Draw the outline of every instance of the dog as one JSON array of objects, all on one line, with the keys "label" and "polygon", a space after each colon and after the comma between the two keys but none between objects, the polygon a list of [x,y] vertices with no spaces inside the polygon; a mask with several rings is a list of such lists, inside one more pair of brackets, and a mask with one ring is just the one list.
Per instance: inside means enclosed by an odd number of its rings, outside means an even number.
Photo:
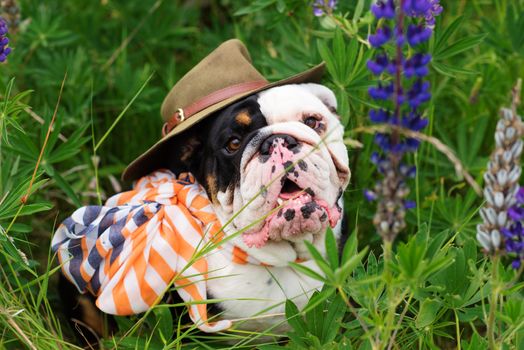
[{"label": "dog", "polygon": [[[252,331],[263,331],[267,329],[284,332],[289,329],[284,314],[285,300],[290,299],[300,308],[304,306],[313,292],[322,288],[322,282],[301,274],[287,263],[295,260],[314,270],[319,270],[305,246],[307,241],[325,255],[324,241],[326,231],[330,226],[338,240],[342,235],[343,193],[351,179],[347,150],[343,141],[343,128],[336,113],[337,102],[334,93],[325,86],[313,83],[280,85],[246,97],[216,112],[166,145],[169,169],[174,173],[190,172],[205,190],[219,219],[224,226],[225,236],[232,236],[233,243],[254,258],[267,264],[235,264],[220,254],[211,251],[207,257],[209,271],[207,285],[208,298],[221,300],[210,307],[210,313],[224,319],[245,321],[235,323],[235,328]],[[99,335],[104,333],[99,311],[89,296],[80,296],[63,277],[60,287],[67,316],[78,320],[75,327],[82,324]],[[115,323],[109,318],[109,325],[114,327]],[[175,294],[175,302],[181,301]]]},{"label": "dog", "polygon": [[299,307],[304,306],[312,292],[322,287],[321,282],[300,274],[285,263],[295,257],[311,268],[317,269],[306,248],[305,241],[312,243],[321,253],[325,253],[324,240],[326,229],[331,226],[336,237],[341,236],[342,195],[350,180],[347,150],[343,141],[343,128],[336,113],[337,102],[334,93],[325,86],[311,83],[278,86],[248,97],[225,108],[180,138],[187,140],[182,147],[176,142],[168,147],[172,152],[170,168],[173,172],[190,171],[205,189],[221,222],[231,222],[224,229],[226,235],[234,235],[234,243],[259,260],[272,262],[273,267],[234,264],[219,254],[210,254],[208,260],[209,265],[208,298],[224,299],[216,305],[221,312],[220,318],[241,319],[269,314],[279,314],[274,317],[261,317],[238,324],[241,329],[259,331],[280,323],[282,329],[288,329],[283,317],[285,299],[292,299]]}]

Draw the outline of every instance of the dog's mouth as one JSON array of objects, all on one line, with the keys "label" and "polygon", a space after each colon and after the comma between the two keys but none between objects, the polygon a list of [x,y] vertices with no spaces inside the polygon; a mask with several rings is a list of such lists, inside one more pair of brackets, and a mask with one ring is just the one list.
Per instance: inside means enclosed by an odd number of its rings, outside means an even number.
[{"label": "dog's mouth", "polygon": [[302,192],[305,190],[301,188],[301,187],[294,182],[287,178],[286,179],[283,185],[280,193],[278,196],[277,202],[279,205],[283,203],[284,200],[288,200],[293,198],[297,196]]},{"label": "dog's mouth", "polygon": [[317,197],[313,191],[309,188],[303,188],[287,177],[283,182],[281,189],[277,196],[272,210],[265,220],[262,228],[251,231],[249,230],[243,234],[243,241],[250,247],[255,247],[259,248],[265,245],[268,240],[277,241],[285,240],[293,242],[297,242],[307,237],[312,237],[317,234],[324,232],[329,224],[333,228],[340,219],[341,213],[340,208],[336,205],[330,206],[323,200]]}]

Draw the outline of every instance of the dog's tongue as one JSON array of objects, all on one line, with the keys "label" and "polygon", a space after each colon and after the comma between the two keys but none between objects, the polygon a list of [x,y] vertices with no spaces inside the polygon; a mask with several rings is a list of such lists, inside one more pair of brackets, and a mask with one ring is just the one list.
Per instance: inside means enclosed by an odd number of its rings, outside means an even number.
[{"label": "dog's tongue", "polygon": [[246,245],[251,248],[252,247],[260,248],[264,246],[266,243],[269,237],[269,226],[267,222],[266,222],[263,227],[259,232],[247,233],[245,233],[241,236],[243,236],[243,240]]}]

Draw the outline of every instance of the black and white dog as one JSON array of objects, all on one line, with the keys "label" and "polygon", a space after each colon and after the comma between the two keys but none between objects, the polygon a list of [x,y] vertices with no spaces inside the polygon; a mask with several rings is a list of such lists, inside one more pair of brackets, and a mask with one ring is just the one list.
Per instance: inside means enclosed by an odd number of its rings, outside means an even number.
[{"label": "black and white dog", "polygon": [[[169,143],[168,153],[171,170],[175,173],[190,171],[205,189],[221,222],[232,222],[225,227],[225,235],[235,235],[233,243],[266,266],[255,264],[237,264],[220,254],[209,254],[207,259],[209,268],[208,299],[222,299],[209,311],[218,310],[221,318],[233,320],[250,318],[247,322],[235,323],[238,328],[261,331],[278,324],[277,330],[284,331],[288,328],[283,315],[285,299],[291,299],[300,307],[304,306],[312,292],[321,288],[321,283],[299,273],[288,265],[288,261],[301,260],[310,268],[318,269],[309,256],[304,241],[311,242],[320,252],[325,252],[324,237],[329,225],[339,238],[341,231],[342,195],[350,179],[347,150],[343,142],[343,128],[335,112],[337,104],[334,93],[324,86],[310,83],[275,87],[243,99],[210,116]],[[85,316],[87,308],[81,304],[82,312]]]},{"label": "black and white dog", "polygon": [[[173,154],[171,167],[174,172],[188,169],[205,188],[222,223],[233,220],[225,229],[226,234],[233,234],[248,227],[246,231],[234,238],[234,243],[256,259],[275,266],[271,267],[249,264],[234,264],[220,254],[210,254],[208,259],[209,269],[208,293],[210,298],[228,299],[218,304],[222,317],[228,319],[243,319],[258,315],[283,313],[285,298],[291,298],[299,307],[304,305],[313,291],[322,288],[321,283],[295,271],[286,263],[296,259],[305,260],[309,258],[304,241],[308,241],[324,252],[324,235],[328,226],[332,226],[336,235],[340,235],[342,207],[342,195],[350,179],[347,150],[343,142],[343,128],[335,112],[337,104],[334,93],[324,86],[310,83],[275,87],[239,101],[209,117],[183,137],[185,145],[180,145],[180,137],[172,146]],[[239,327],[252,330],[261,330],[284,320],[280,317],[261,317],[242,323]],[[309,268],[316,268],[314,261],[304,262]],[[280,205],[280,210],[271,211]]]}]

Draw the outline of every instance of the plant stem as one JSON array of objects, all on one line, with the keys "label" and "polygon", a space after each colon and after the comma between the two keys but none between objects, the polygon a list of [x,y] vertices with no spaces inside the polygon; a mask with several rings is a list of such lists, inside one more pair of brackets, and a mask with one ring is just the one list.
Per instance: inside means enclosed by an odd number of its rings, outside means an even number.
[{"label": "plant stem", "polygon": [[345,292],[341,286],[340,286],[336,289],[338,289],[340,295],[357,321],[359,322],[365,333],[369,333],[369,330],[366,324],[361,318],[351,304]]},{"label": "plant stem", "polygon": [[399,318],[398,322],[390,339],[388,345],[387,350],[391,350],[393,346],[396,336],[402,324],[402,320],[403,320],[407,312],[412,299],[414,295],[414,294],[412,291],[409,297]]},{"label": "plant stem", "polygon": [[488,339],[489,347],[492,350],[498,349],[496,341],[495,330],[495,313],[497,309],[498,300],[499,292],[499,282],[498,267],[499,257],[498,253],[495,253],[492,259],[492,264],[491,285],[492,285],[490,298],[489,303],[489,313],[487,323],[487,335]]},{"label": "plant stem", "polygon": [[385,328],[383,332],[382,340],[382,344],[384,344],[384,348],[388,343],[390,338],[390,334],[392,327],[396,305],[393,301],[392,274],[390,268],[392,257],[392,240],[384,239],[383,249],[384,259],[384,264],[383,279],[385,284],[386,292],[386,302],[388,306],[386,311],[385,324]]},{"label": "plant stem", "polygon": [[461,335],[460,331],[460,327],[459,322],[458,315],[456,310],[454,310],[455,321],[456,335],[457,346],[457,350],[461,350],[461,342],[460,335]]}]

